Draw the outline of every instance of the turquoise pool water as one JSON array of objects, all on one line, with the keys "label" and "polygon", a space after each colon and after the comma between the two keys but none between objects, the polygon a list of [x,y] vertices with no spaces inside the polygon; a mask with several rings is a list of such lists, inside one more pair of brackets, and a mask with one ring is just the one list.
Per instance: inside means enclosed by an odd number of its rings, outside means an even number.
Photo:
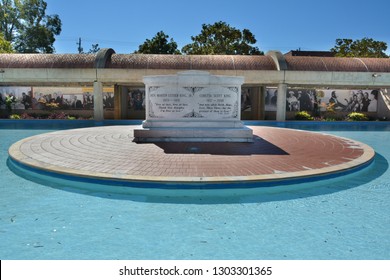
[{"label": "turquoise pool water", "polygon": [[167,196],[161,191],[146,195],[137,195],[113,193],[88,189],[53,185],[29,180],[15,174],[10,168],[7,151],[9,146],[22,138],[63,128],[94,125],[89,122],[52,122],[49,129],[46,122],[4,122],[0,123],[0,169],[2,174],[0,188],[0,259],[222,259],[390,259],[390,172],[388,168],[390,157],[390,123],[289,123],[283,124],[270,122],[265,124],[319,131],[349,138],[366,143],[375,149],[377,154],[374,162],[363,170],[341,177],[319,181],[269,188],[254,189],[233,194],[222,190],[215,194],[185,192],[178,196]]}]

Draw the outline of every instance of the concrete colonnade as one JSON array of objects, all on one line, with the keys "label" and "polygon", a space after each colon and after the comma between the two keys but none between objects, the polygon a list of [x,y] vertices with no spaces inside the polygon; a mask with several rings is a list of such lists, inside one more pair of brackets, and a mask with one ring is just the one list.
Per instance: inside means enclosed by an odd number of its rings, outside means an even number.
[{"label": "concrete colonnade", "polygon": [[[128,55],[115,54],[113,49],[101,49],[95,56],[70,54],[53,55],[45,54],[0,54],[0,86],[89,86],[93,83],[94,107],[94,116],[97,121],[104,120],[103,99],[103,87],[114,87],[114,98],[115,110],[112,115],[117,119],[125,119],[129,117],[128,106],[128,87],[141,87],[143,76],[166,75],[173,75],[180,71],[199,69],[203,71],[208,71],[214,75],[241,76],[245,77],[244,86],[251,87],[252,97],[252,109],[245,112],[246,117],[251,115],[253,119],[264,119],[266,86],[276,86],[278,91],[276,121],[284,121],[287,115],[286,110],[287,87],[310,87],[354,89],[358,88],[373,89],[385,89],[390,87],[390,66],[389,59],[362,58],[296,57],[283,55],[277,51],[270,51],[264,56],[217,56],[212,58],[193,56],[145,55],[136,54]],[[387,104],[386,106],[382,111],[389,112]],[[136,118],[142,118],[137,110]],[[382,99],[377,104],[385,103]]]}]

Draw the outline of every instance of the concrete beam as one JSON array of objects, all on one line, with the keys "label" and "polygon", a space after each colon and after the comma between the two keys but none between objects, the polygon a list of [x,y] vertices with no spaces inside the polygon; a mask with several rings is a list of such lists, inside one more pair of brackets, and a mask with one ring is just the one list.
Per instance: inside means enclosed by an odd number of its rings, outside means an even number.
[{"label": "concrete beam", "polygon": [[83,69],[79,68],[75,69],[34,69],[30,68],[26,69],[14,68],[7,69],[3,69],[0,73],[0,85],[46,85],[80,85],[84,84],[87,85],[91,85],[96,78],[96,69]]},{"label": "concrete beam", "polygon": [[300,71],[285,71],[285,82],[292,85],[308,85],[321,86],[362,87],[378,88],[383,87],[390,87],[390,73],[357,72],[340,72]]},{"label": "concrete beam", "polygon": [[[0,70],[0,85],[22,85],[26,86],[45,85],[57,85],[61,86],[84,85],[92,85],[95,80],[102,82],[105,86],[118,84],[123,85],[140,86],[144,85],[142,80],[144,76],[155,75],[171,75],[184,70],[182,69],[106,69],[102,68],[96,69],[54,69],[50,68],[42,69],[31,69],[9,68]],[[292,86],[298,86],[349,87],[383,88],[390,87],[390,73],[356,72],[332,72],[310,71],[268,71],[264,70],[258,71],[250,70],[246,71],[218,70],[209,70],[210,74],[214,75],[243,76],[245,85],[272,85],[276,86],[280,83],[286,83]]]},{"label": "concrete beam", "polygon": [[275,63],[277,67],[277,70],[281,71],[284,70],[288,70],[288,68],[287,63],[283,54],[279,51],[270,51],[266,53],[266,55],[271,57]]},{"label": "concrete beam", "polygon": [[94,64],[95,68],[106,68],[107,66],[110,62],[111,60],[111,56],[116,53],[115,52],[113,49],[109,48],[103,48],[105,49],[101,49],[97,52],[95,62]]}]

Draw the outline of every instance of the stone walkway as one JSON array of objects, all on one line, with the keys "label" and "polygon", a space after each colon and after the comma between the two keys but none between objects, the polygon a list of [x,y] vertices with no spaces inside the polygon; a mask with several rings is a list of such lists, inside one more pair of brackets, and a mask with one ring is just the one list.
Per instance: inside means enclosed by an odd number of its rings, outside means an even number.
[{"label": "stone walkway", "polygon": [[164,182],[232,182],[280,180],[326,174],[346,170],[357,167],[372,160],[375,154],[372,148],[362,143],[347,139],[318,133],[296,130],[257,126],[252,127],[255,138],[254,143],[148,143],[142,144],[133,142],[133,129],[139,126],[108,126],[58,131],[26,138],[12,145],[9,150],[10,157],[15,161],[34,168],[67,175],[115,180]]}]

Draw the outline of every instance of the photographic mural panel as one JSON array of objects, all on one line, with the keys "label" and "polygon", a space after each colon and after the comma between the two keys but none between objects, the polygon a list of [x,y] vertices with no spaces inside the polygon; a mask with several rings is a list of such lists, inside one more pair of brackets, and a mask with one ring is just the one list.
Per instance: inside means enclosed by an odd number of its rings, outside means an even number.
[{"label": "photographic mural panel", "polygon": [[127,106],[129,110],[136,111],[145,111],[145,88],[131,88],[128,90],[127,101]]},{"label": "photographic mural panel", "polygon": [[[13,100],[12,105],[12,109],[46,110],[48,109],[53,110],[57,109],[62,110],[93,110],[94,99],[93,98],[93,88],[89,87],[0,87],[0,109],[6,109],[6,98],[10,96]],[[103,88],[103,105],[105,110],[114,110],[114,90],[112,87]]]},{"label": "photographic mural panel", "polygon": [[253,92],[251,88],[243,87],[241,89],[241,111],[244,112],[248,111],[252,111],[252,104],[253,96]]},{"label": "photographic mural panel", "polygon": [[0,109],[6,109],[6,102],[7,98],[11,100],[12,100],[12,109],[31,109],[33,105],[31,95],[32,97],[32,87],[0,87]]},{"label": "photographic mural panel", "polygon": [[[12,109],[27,110],[43,110],[50,109],[73,110],[93,110],[94,99],[92,87],[32,87],[26,86],[22,87],[8,86],[0,87],[0,109],[6,109],[6,98],[12,98]],[[332,110],[340,112],[377,112],[377,107],[379,90],[355,89],[318,89],[288,88],[286,96],[286,111],[323,111]],[[145,88],[129,88],[127,96],[127,106],[130,111],[145,111]],[[277,88],[270,87],[266,89],[265,102],[265,111],[276,111],[277,95]],[[250,88],[243,87],[241,93],[241,111],[252,111],[253,94]],[[114,91],[113,87],[108,87],[103,89],[103,105],[105,110],[114,110]]]},{"label": "photographic mural panel", "polygon": [[[352,90],[346,89],[294,89],[288,88],[286,95],[286,111],[325,111],[330,110],[342,112],[377,112],[377,103],[379,90],[356,89]],[[267,88],[265,99],[265,111],[276,111],[277,95],[277,88]]]}]

